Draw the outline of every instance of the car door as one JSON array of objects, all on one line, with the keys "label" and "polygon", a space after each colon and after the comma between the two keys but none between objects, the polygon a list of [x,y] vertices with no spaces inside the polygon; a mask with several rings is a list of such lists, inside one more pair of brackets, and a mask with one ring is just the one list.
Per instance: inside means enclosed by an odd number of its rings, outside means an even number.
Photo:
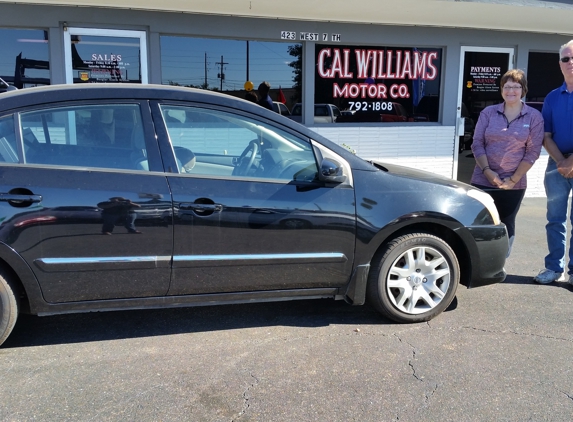
[{"label": "car door", "polygon": [[170,280],[170,264],[172,253],[172,207],[169,189],[164,175],[147,103],[102,101],[93,102],[71,102],[64,105],[49,105],[21,111],[0,118],[0,241],[10,246],[24,258],[36,276],[46,301],[53,303],[166,295]]},{"label": "car door", "polygon": [[174,203],[174,250],[172,284],[168,295],[196,294],[338,287],[347,282],[352,271],[355,242],[355,220],[354,191],[350,183],[328,187],[316,182],[317,162],[310,142],[287,129],[255,117],[222,109],[166,103],[152,105],[156,127],[165,125],[166,129],[163,139],[158,128],[159,140],[172,144],[179,172],[168,175]]}]

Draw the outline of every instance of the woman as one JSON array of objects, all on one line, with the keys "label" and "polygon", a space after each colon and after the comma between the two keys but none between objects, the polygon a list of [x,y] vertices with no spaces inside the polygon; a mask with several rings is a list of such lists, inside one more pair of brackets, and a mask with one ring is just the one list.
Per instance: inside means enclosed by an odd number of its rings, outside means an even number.
[{"label": "woman", "polygon": [[515,237],[515,220],[527,186],[526,174],[540,155],[544,133],[543,117],[539,111],[526,105],[522,100],[527,92],[527,81],[524,72],[518,69],[508,70],[502,77],[500,84],[503,103],[486,107],[481,113],[475,129],[472,151],[476,160],[476,165],[471,180],[471,184],[488,192],[493,198],[500,215],[501,220],[507,227],[509,242],[508,257]]}]

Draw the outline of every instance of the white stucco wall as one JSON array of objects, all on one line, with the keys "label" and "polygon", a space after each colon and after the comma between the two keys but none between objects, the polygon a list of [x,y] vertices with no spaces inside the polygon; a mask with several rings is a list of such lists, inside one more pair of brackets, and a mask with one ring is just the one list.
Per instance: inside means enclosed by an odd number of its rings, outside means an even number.
[{"label": "white stucco wall", "polygon": [[[365,159],[378,159],[386,162],[431,172],[447,177],[452,177],[454,163],[453,144],[454,146],[455,126],[424,126],[420,125],[387,127],[342,127],[334,126],[320,126],[312,127],[313,130],[342,146],[344,144],[355,150],[357,155]],[[528,188],[526,192],[526,197],[545,197],[543,179],[548,156],[544,149],[539,159],[528,173]]]},{"label": "white stucco wall", "polygon": [[340,145],[345,144],[355,150],[357,155],[365,159],[378,159],[387,162],[415,168],[436,173],[446,177],[452,177],[453,159],[453,143],[455,131],[454,126],[413,126],[397,126],[389,128],[383,127],[313,127],[312,129],[336,143]]},{"label": "white stucco wall", "polygon": [[543,181],[544,177],[545,170],[547,165],[547,161],[549,156],[544,149],[539,158],[534,165],[527,174],[528,186],[525,197],[546,197]]}]

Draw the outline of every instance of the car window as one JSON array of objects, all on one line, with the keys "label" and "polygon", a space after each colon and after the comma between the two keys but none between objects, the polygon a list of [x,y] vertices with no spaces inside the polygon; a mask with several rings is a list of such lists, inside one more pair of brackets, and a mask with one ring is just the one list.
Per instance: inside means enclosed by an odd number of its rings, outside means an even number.
[{"label": "car window", "polygon": [[14,116],[10,115],[0,119],[0,162],[6,162],[11,163],[18,162],[17,148],[16,143],[14,125]]},{"label": "car window", "polygon": [[315,105],[314,109],[315,111],[315,116],[328,116],[328,111],[326,106],[322,105]]},{"label": "car window", "polygon": [[304,180],[308,181],[316,179],[317,169],[315,157],[310,143],[274,126],[240,115],[209,109],[168,105],[162,105],[161,110],[178,162],[180,173],[221,176],[256,177],[270,179]]},{"label": "car window", "polygon": [[138,104],[106,104],[104,105],[88,105],[54,108],[22,113],[20,119],[24,149],[25,163],[40,164],[136,170],[148,170],[147,157],[141,115]]}]

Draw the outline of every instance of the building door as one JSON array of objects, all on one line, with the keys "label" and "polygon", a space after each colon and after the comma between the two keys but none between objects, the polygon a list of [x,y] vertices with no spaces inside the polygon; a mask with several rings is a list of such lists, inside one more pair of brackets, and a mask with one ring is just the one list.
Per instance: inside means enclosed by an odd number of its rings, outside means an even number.
[{"label": "building door", "polygon": [[454,173],[458,180],[469,183],[475,164],[470,148],[473,140],[473,130],[481,111],[487,106],[502,102],[500,90],[500,79],[506,71],[514,67],[514,48],[468,47],[462,47],[460,58],[460,73],[457,110],[457,122],[454,159]]},{"label": "building door", "polygon": [[127,83],[125,82],[148,84],[147,60],[147,44],[145,31],[134,31],[67,27],[64,32],[64,42],[66,83]]}]

